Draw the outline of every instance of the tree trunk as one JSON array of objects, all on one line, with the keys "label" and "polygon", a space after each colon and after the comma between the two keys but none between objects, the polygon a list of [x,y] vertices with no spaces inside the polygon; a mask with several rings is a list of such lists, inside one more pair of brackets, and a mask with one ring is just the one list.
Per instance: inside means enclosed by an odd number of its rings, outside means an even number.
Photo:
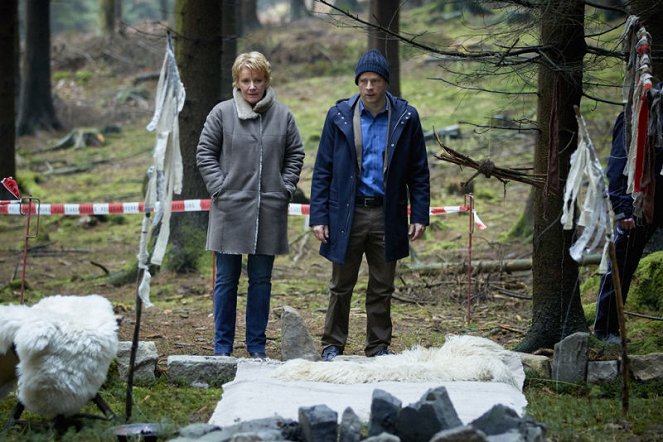
[{"label": "tree trunk", "polygon": [[[368,36],[368,49],[377,49],[385,55],[390,67],[389,72],[390,76],[389,91],[396,96],[400,96],[400,71],[399,48],[399,41],[383,32],[372,29],[369,29]],[[397,34],[399,33],[399,0],[371,0],[370,4],[369,19],[370,23],[381,27]]]},{"label": "tree trunk", "polygon": [[663,58],[659,55],[663,49],[663,22],[660,15],[663,14],[663,0],[630,0],[630,13],[639,17],[641,25],[645,26],[646,30],[650,33],[652,45],[652,72],[654,76],[654,83],[663,81]]},{"label": "tree trunk", "polygon": [[239,4],[240,0],[223,1],[222,22],[222,29],[223,39],[222,56],[221,73],[220,77],[221,81],[220,89],[221,93],[220,99],[224,100],[232,98],[232,66],[237,55],[237,44],[238,32],[237,32]]},{"label": "tree trunk", "polygon": [[242,20],[238,25],[238,33],[240,36],[260,28],[261,25],[258,19],[257,12],[257,0],[240,0],[240,8]]},{"label": "tree trunk", "polygon": [[32,134],[38,129],[54,130],[60,129],[61,125],[55,114],[51,92],[50,45],[50,9],[49,0],[29,0],[26,6],[26,49],[23,64],[23,70],[20,100],[20,110],[18,122],[18,135]]},{"label": "tree trunk", "polygon": [[584,3],[573,0],[550,1],[542,8],[541,45],[552,48],[545,51],[544,59],[550,61],[539,66],[538,107],[539,136],[535,149],[535,173],[548,175],[548,181],[545,189],[534,189],[533,286],[533,306],[532,325],[524,339],[517,347],[519,351],[530,352],[543,347],[549,348],[565,337],[575,332],[587,330],[579,294],[578,279],[578,265],[569,255],[568,251],[574,236],[574,230],[564,231],[560,222],[563,205],[563,186],[568,173],[570,157],[577,147],[577,126],[573,106],[579,105],[582,91],[583,59],[586,50],[584,39]]},{"label": "tree trunk", "polygon": [[[222,50],[222,3],[215,0],[176,0],[175,14],[177,39],[175,50],[177,63],[180,69],[180,76],[186,90],[186,100],[179,117],[180,131],[180,140],[183,162],[183,187],[181,198],[186,199],[208,198],[207,192],[196,166],[195,154],[201,130],[207,115],[221,96],[221,86],[219,78],[221,72]],[[171,247],[165,267],[178,272],[195,271],[198,260],[204,255],[208,212],[173,213],[171,223]]]},{"label": "tree trunk", "polygon": [[110,37],[114,35],[116,31],[115,10],[115,6],[116,0],[101,0],[100,10],[101,20],[102,29],[103,35]]},{"label": "tree trunk", "polygon": [[16,177],[15,146],[15,97],[17,64],[16,49],[16,37],[18,33],[18,0],[6,0],[0,3],[0,158],[0,179],[11,176]]},{"label": "tree trunk", "polygon": [[308,15],[308,11],[305,4],[304,0],[290,0],[290,21],[296,21],[304,18]]}]

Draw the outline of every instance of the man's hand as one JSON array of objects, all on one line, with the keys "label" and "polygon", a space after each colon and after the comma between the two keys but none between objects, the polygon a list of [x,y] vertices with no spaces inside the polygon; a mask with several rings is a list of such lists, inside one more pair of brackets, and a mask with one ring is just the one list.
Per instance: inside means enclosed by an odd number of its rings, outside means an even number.
[{"label": "man's hand", "polygon": [[409,231],[408,233],[410,241],[414,241],[420,238],[423,234],[425,230],[426,226],[422,224],[416,223],[409,225]]},{"label": "man's hand", "polygon": [[627,231],[633,229],[635,226],[635,220],[632,218],[625,218],[618,221],[618,225],[622,230]]},{"label": "man's hand", "polygon": [[321,242],[326,244],[329,237],[329,230],[328,225],[314,225],[312,227],[315,237]]}]

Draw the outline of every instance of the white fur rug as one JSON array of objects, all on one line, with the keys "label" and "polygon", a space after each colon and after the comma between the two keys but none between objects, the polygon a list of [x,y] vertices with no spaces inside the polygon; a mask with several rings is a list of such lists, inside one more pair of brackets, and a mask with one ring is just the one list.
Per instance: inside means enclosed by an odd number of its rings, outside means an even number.
[{"label": "white fur rug", "polygon": [[[29,411],[46,416],[75,414],[94,397],[105,380],[109,366],[118,351],[117,324],[111,303],[100,295],[78,296],[67,296],[58,295],[44,298],[33,306],[19,305],[5,305],[0,307],[0,361],[10,364],[13,344],[19,361],[15,371],[18,382],[17,392],[18,398]],[[5,383],[0,386],[0,398],[11,391],[15,380],[6,376],[1,380]]]},{"label": "white fur rug", "polygon": [[461,421],[466,424],[479,417],[496,404],[504,404],[522,415],[528,402],[522,392],[525,375],[518,355],[487,339],[468,336],[449,336],[444,346],[437,349],[418,348],[401,354],[371,358],[356,356],[342,356],[331,362],[313,362],[298,360],[283,362],[271,360],[261,362],[239,358],[235,380],[223,385],[223,395],[208,423],[224,426],[248,420],[278,415],[285,418],[298,419],[299,407],[325,404],[337,412],[339,419],[346,407],[350,406],[365,423],[369,419],[372,393],[377,388],[387,391],[407,405],[418,401],[427,390],[441,386],[445,387]]},{"label": "white fur rug", "polygon": [[288,361],[275,370],[274,377],[285,380],[301,380],[345,384],[390,381],[410,382],[447,381],[465,381],[504,382],[522,390],[524,374],[519,356],[505,349],[500,345],[486,338],[464,335],[462,336],[447,336],[444,345],[439,348],[430,348],[416,347],[402,353],[367,359],[355,360],[345,360],[341,358],[332,362],[315,362],[299,359]]}]

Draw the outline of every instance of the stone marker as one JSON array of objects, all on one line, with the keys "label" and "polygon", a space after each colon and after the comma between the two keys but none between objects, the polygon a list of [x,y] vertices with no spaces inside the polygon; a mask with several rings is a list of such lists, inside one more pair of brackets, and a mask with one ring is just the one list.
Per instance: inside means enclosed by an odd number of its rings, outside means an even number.
[{"label": "stone marker", "polygon": [[584,383],[586,379],[588,357],[589,339],[589,333],[577,332],[568,336],[559,342],[555,344],[552,364],[551,369],[551,376],[553,380],[574,383]]},{"label": "stone marker", "polygon": [[321,359],[316,346],[309,332],[303,319],[297,310],[289,306],[284,306],[281,318],[281,352],[283,361],[299,358],[312,361],[317,361]]},{"label": "stone marker", "polygon": [[235,377],[237,369],[237,362],[235,358],[224,356],[204,356],[182,355],[172,355],[167,358],[168,376],[170,381],[178,384],[187,385],[204,383],[212,386],[219,387],[225,383],[232,381]]},{"label": "stone marker", "polygon": [[619,362],[615,360],[611,360],[607,361],[589,361],[587,368],[587,382],[590,383],[611,382],[616,380],[619,373]]},{"label": "stone marker", "polygon": [[[156,346],[153,341],[139,341],[136,356],[134,367],[134,383],[138,385],[143,384],[148,384],[156,380],[156,370],[158,358],[158,354]],[[118,349],[116,357],[118,365],[118,371],[121,379],[125,381],[127,380],[129,370],[132,341],[120,341],[118,345]]]},{"label": "stone marker", "polygon": [[630,369],[635,379],[639,381],[663,381],[663,353],[650,353],[652,354],[629,356]]}]

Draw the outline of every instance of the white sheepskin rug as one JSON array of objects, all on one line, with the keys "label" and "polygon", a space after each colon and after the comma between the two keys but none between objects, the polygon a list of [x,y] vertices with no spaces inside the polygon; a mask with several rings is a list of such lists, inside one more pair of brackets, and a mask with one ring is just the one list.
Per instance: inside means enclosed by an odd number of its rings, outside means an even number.
[{"label": "white sheepskin rug", "polygon": [[[18,399],[29,411],[50,417],[58,415],[68,416],[76,413],[94,397],[105,380],[111,362],[116,354],[118,345],[117,324],[111,303],[101,295],[77,296],[56,295],[43,299],[31,307],[24,305],[0,305],[0,353],[3,361],[8,360],[14,344],[18,363],[16,370]],[[4,385],[0,385],[0,399],[12,389],[7,387],[11,380],[2,378]]]},{"label": "white sheepskin rug", "polygon": [[475,381],[507,383],[521,390],[525,378],[519,355],[505,349],[500,345],[486,338],[465,335],[461,336],[452,335],[446,337],[444,345],[439,348],[424,348],[419,346],[402,353],[358,360],[345,360],[338,358],[331,362],[315,362],[299,359],[295,359],[288,361],[276,369],[274,376],[284,380],[299,380],[346,384],[367,383],[385,381],[416,382],[441,381]]}]

